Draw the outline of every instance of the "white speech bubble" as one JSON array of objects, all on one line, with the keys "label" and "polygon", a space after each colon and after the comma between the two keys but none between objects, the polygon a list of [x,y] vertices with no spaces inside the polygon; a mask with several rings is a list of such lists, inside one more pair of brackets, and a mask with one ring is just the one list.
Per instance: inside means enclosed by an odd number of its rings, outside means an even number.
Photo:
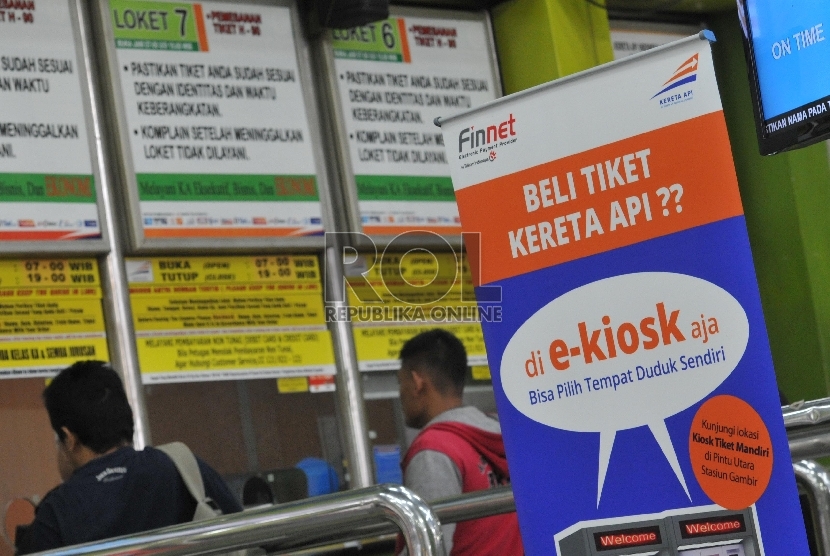
[{"label": "white speech bubble", "polygon": [[682,274],[651,272],[622,275],[594,282],[571,291],[543,306],[518,329],[505,348],[501,363],[501,383],[507,397],[520,413],[547,426],[577,432],[600,432],[600,455],[597,506],[599,502],[616,431],[648,425],[685,491],[689,493],[664,421],[706,397],[730,375],[744,354],[750,334],[746,312],[732,295],[708,281]]}]

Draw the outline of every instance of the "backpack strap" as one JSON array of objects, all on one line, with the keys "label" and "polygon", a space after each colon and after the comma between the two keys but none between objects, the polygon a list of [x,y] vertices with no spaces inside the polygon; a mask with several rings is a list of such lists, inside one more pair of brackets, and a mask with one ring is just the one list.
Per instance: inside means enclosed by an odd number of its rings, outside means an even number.
[{"label": "backpack strap", "polygon": [[173,442],[155,447],[160,451],[164,452],[174,463],[191,496],[196,500],[196,509],[192,520],[196,521],[211,518],[221,514],[211,506],[211,500],[206,495],[203,481],[196,458],[190,449],[183,442]]}]

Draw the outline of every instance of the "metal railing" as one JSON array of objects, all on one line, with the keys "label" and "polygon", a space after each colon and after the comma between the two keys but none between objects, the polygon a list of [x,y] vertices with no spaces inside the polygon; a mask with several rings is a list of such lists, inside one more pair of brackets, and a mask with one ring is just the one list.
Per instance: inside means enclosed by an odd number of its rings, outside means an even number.
[{"label": "metal railing", "polygon": [[[432,509],[441,524],[445,524],[514,512],[515,508],[514,496],[511,487],[507,486],[489,490],[473,492],[433,502]],[[314,548],[326,547],[330,549],[337,545],[358,539],[382,540],[392,538],[400,531],[390,522],[375,521],[355,528],[344,536],[342,532],[334,531],[319,536],[314,543],[290,543],[274,554],[294,553],[300,547],[304,548],[303,554],[315,554]]]},{"label": "metal railing", "polygon": [[[144,533],[41,553],[45,555],[70,555],[123,556],[149,552],[159,556],[222,553],[249,547],[266,546],[271,553],[282,553],[345,542],[350,540],[388,535],[402,531],[410,554],[414,556],[445,556],[440,525],[516,511],[512,489],[508,487],[470,493],[432,503],[431,507],[408,489],[395,485],[381,485],[291,503],[195,523],[188,523]],[[830,556],[830,473],[816,462],[799,460],[830,455],[830,398],[782,407],[797,481],[810,502],[819,556]]]},{"label": "metal railing", "polygon": [[[436,501],[431,503],[431,508],[441,524],[445,524],[514,512],[515,508],[514,496],[511,487],[506,486],[482,491],[478,491]],[[332,545],[356,539],[376,538],[397,533],[398,529],[390,522],[375,521],[366,523],[353,529],[346,537],[340,531],[332,531],[327,534],[321,534],[313,545],[304,545],[307,548]],[[291,543],[287,548],[296,548],[303,545]],[[281,554],[286,551],[276,551]]]},{"label": "metal railing", "polygon": [[799,402],[782,408],[795,475],[800,488],[808,499],[817,550],[820,556],[830,556],[830,476],[825,468],[813,461],[806,460],[830,455],[830,397],[806,402]]},{"label": "metal railing", "polygon": [[66,555],[123,556],[141,554],[164,556],[225,553],[252,547],[267,547],[269,552],[318,543],[321,538],[336,535],[342,538],[353,537],[352,532],[363,524],[389,522],[401,530],[410,554],[428,556],[445,556],[440,523],[431,508],[419,497],[404,487],[393,485],[382,485],[344,492],[198,522],[192,522],[143,533],[63,548],[41,553],[48,556]]},{"label": "metal railing", "polygon": [[830,476],[825,468],[813,461],[802,461],[793,463],[797,482],[808,499],[811,511],[812,527],[819,556],[830,556]]},{"label": "metal railing", "polygon": [[793,460],[811,459],[830,455],[830,397],[806,402],[799,402],[782,408],[788,439]]},{"label": "metal railing", "polygon": [[376,537],[402,532],[410,554],[414,556],[445,556],[441,532],[441,523],[449,523],[513,512],[515,508],[512,488],[506,487],[466,494],[436,502],[431,508],[419,497],[404,487],[396,485],[380,485],[217,518],[196,523],[192,522],[144,533],[63,548],[41,553],[45,556],[70,555],[122,556],[151,553],[155,556],[222,553],[252,547],[266,546],[269,553],[276,554],[346,542],[354,539]]}]

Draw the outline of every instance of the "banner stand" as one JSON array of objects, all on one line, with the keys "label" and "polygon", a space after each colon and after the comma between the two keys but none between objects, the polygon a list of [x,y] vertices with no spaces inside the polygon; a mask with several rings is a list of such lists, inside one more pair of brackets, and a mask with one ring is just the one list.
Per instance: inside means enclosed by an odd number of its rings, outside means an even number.
[{"label": "banner stand", "polygon": [[713,33],[704,31],[697,35],[506,97],[453,117],[440,119],[464,233],[479,233],[481,248],[471,258],[479,300],[488,289],[501,292],[502,320],[482,323],[526,555],[649,554],[692,556],[808,555],[808,550],[734,165],[712,61]]}]

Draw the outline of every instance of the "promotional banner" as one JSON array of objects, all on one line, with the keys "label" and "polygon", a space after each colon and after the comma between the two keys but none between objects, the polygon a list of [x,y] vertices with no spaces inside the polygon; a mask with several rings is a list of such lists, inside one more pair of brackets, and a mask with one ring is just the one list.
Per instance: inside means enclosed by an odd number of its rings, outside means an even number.
[{"label": "promotional banner", "polygon": [[[335,368],[332,341],[324,319],[321,278],[317,258],[313,256],[285,256],[214,257],[170,257],[146,259],[128,259],[126,263],[141,372],[144,383],[201,381],[325,375],[334,376]],[[329,379],[313,383],[334,386]]]},{"label": "promotional banner", "polygon": [[107,361],[109,357],[102,306],[102,296],[96,259],[0,260],[0,378],[16,378],[49,377],[78,360],[91,359]]},{"label": "promotional banner", "polygon": [[132,167],[144,238],[268,237],[322,233],[322,225],[314,156],[299,69],[290,8],[252,4],[169,2],[111,0],[109,14],[113,32]]},{"label": "promotional banner", "polygon": [[542,86],[442,122],[464,231],[481,233],[480,285],[502,287],[503,320],[482,323],[526,553],[531,556],[596,554],[763,555],[808,555],[808,550],[737,183],[708,42],[696,36]]},{"label": "promotional banner", "polygon": [[372,255],[362,255],[353,263],[345,267],[349,303],[359,366],[361,371],[396,370],[400,367],[400,350],[409,339],[420,333],[433,328],[444,328],[459,337],[467,351],[469,366],[476,366],[474,377],[478,380],[490,379],[486,367],[487,360],[480,321],[484,318],[497,318],[491,306],[486,314],[480,313],[476,302],[468,263],[452,253],[429,253],[425,250],[416,249],[405,253],[385,253],[380,261],[374,261]]},{"label": "promotional banner", "polygon": [[487,21],[429,17],[393,17],[386,20],[347,30],[332,30],[332,39],[337,77],[337,93],[343,114],[351,165],[354,176],[363,231],[370,234],[396,234],[410,230],[429,230],[444,234],[460,234],[459,218],[440,130],[433,125],[434,118],[478,106],[499,96]]},{"label": "promotional banner", "polygon": [[83,75],[68,1],[34,2],[35,1],[0,2],[0,33],[0,241],[46,241],[97,238],[101,236],[92,158],[87,131],[86,109],[87,103],[82,88]]}]

